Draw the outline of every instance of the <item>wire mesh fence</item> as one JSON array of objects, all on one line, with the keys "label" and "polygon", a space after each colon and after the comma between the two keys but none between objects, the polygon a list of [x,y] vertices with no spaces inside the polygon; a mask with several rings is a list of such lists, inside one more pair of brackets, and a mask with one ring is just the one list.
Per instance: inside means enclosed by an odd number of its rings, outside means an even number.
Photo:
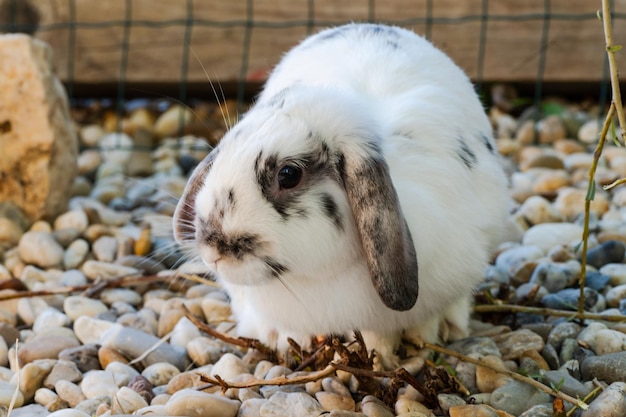
[{"label": "wire mesh fence", "polygon": [[[499,82],[525,83],[531,101],[539,103],[545,93],[545,85],[558,84],[570,92],[582,85],[592,86],[594,98],[604,104],[608,90],[608,77],[601,23],[596,12],[601,3],[587,0],[469,0],[465,2],[450,0],[353,0],[338,2],[330,0],[227,0],[184,0],[176,2],[161,0],[51,0],[44,2],[29,0],[0,0],[0,32],[26,32],[47,41],[55,49],[57,70],[71,97],[94,95],[112,97],[120,111],[127,98],[139,96],[155,96],[166,93],[181,103],[195,97],[218,99],[209,80],[225,89],[227,95],[243,101],[262,83],[268,71],[284,52],[308,34],[325,27],[352,21],[384,22],[410,28],[432,40],[466,70],[480,91],[488,84]],[[617,42],[626,36],[626,0],[614,0],[612,7]]]}]

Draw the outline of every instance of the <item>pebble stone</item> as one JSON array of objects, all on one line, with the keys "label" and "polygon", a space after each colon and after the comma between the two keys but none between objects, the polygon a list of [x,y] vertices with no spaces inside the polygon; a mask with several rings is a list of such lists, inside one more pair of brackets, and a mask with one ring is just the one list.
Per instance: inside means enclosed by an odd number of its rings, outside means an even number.
[{"label": "pebble stone", "polygon": [[87,399],[105,396],[112,398],[118,390],[118,386],[116,382],[114,373],[104,370],[96,370],[85,373],[81,382],[80,385],[82,392]]},{"label": "pebble stone", "polygon": [[159,344],[159,338],[137,330],[117,324],[115,324],[103,333],[100,338],[102,345],[115,350],[130,358],[137,358],[141,356],[150,349],[150,353],[140,362],[146,366],[161,362],[168,362],[175,366],[180,370],[185,369],[189,362],[185,351],[174,347],[168,344]]},{"label": "pebble stone", "polygon": [[610,279],[610,284],[616,286],[626,284],[626,264],[620,264],[610,263],[605,265],[600,268],[599,272],[609,277]]},{"label": "pebble stone", "polygon": [[77,320],[80,316],[94,317],[109,310],[107,307],[102,301],[81,296],[67,296],[63,303],[63,308],[66,315],[73,321]]},{"label": "pebble stone", "polygon": [[525,351],[532,350],[541,351],[545,344],[543,338],[535,333],[527,329],[523,329],[512,332],[503,334],[503,335],[494,337],[494,341],[498,344],[503,359],[506,360],[519,358]]},{"label": "pebble stone", "polygon": [[512,380],[508,383],[498,388],[491,394],[490,401],[490,405],[497,409],[503,410],[513,415],[519,415],[527,409],[532,406],[552,401],[550,395],[537,390],[535,387],[519,381]]},{"label": "pebble stone", "polygon": [[626,415],[626,383],[622,382],[614,382],[601,392],[591,404],[588,409],[581,414],[581,417],[591,417],[595,416],[610,417],[617,417]]},{"label": "pebble stone", "polygon": [[524,235],[522,242],[525,246],[535,246],[541,248],[546,252],[559,244],[565,244],[576,243],[581,239],[583,228],[577,225],[568,223],[543,223],[531,227]]},{"label": "pebble stone", "polygon": [[174,394],[165,405],[165,409],[168,415],[175,416],[200,417],[236,417],[240,406],[240,402],[235,400],[231,400],[218,394],[211,394],[189,389],[182,389]]},{"label": "pebble stone", "polygon": [[180,373],[179,369],[173,365],[168,363],[156,363],[147,367],[142,371],[141,375],[147,379],[153,386],[165,385],[176,375]]},{"label": "pebble stone", "polygon": [[25,262],[39,267],[46,268],[56,267],[62,264],[64,253],[63,247],[56,241],[51,233],[38,231],[30,231],[23,234],[19,242],[18,246],[20,258]]},{"label": "pebble stone", "polygon": [[[157,415],[162,416],[220,415],[246,417],[287,416],[374,417],[434,417],[439,409],[426,409],[421,394],[412,388],[401,387],[391,408],[368,394],[356,378],[345,373],[300,385],[229,389],[222,395],[218,386],[200,392],[195,389],[205,384],[199,375],[218,375],[229,381],[240,382],[306,374],[293,371],[291,365],[240,349],[202,334],[185,316],[183,305],[221,331],[235,333],[236,320],[227,297],[218,286],[172,280],[52,296],[0,301],[0,382],[0,406],[12,396],[19,376],[19,401],[11,416]],[[174,274],[205,275],[205,266],[187,260],[184,251],[176,247],[171,235],[171,216],[191,169],[209,153],[205,140],[191,135],[181,138],[165,137],[193,127],[192,113],[180,106],[144,108],[147,100],[137,100],[122,119],[105,109],[101,122],[77,123],[83,147],[78,160],[79,172],[67,210],[56,218],[29,224],[18,216],[0,217],[0,280],[5,286],[0,294],[93,285],[131,275],[138,277]],[[496,250],[476,296],[480,303],[490,296],[501,302],[574,311],[578,305],[582,226],[587,172],[594,159],[590,146],[598,139],[597,115],[568,108],[562,114],[533,120],[526,115],[517,120],[508,114],[491,114],[504,162],[511,177],[511,232]],[[626,325],[602,320],[579,321],[524,313],[473,315],[470,336],[449,344],[448,348],[516,372],[525,372],[576,397],[587,395],[594,379],[611,385],[592,404],[591,411],[578,415],[624,415]],[[620,186],[607,193],[600,186],[626,175],[626,149],[607,144],[596,175],[598,185],[591,211],[585,294],[585,310],[606,315],[626,315],[626,188]],[[448,416],[551,417],[551,397],[498,373],[446,356],[441,357],[476,400],[472,405],[464,395],[440,393],[437,398],[439,408]],[[409,357],[401,363],[421,379],[425,361],[413,346],[404,346]],[[134,390],[127,386],[141,373],[147,385]],[[152,148],[153,152],[129,148],[134,145]]]}]

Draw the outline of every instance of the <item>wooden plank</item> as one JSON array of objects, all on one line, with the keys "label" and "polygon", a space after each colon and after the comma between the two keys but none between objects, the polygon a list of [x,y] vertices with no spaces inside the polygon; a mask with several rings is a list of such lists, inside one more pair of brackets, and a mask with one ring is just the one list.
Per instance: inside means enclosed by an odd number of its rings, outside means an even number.
[{"label": "wooden plank", "polygon": [[[237,81],[243,77],[248,81],[261,81],[283,53],[307,35],[329,25],[355,21],[374,20],[398,24],[428,35],[474,78],[491,81],[527,82],[542,77],[545,82],[596,82],[603,79],[604,63],[604,42],[601,22],[594,16],[600,2],[585,0],[553,0],[550,20],[545,27],[544,0],[502,0],[487,2],[486,20],[481,19],[483,2],[479,0],[436,0],[375,0],[370,10],[370,0],[252,0],[253,10],[247,10],[247,1],[221,0],[205,1],[133,0],[130,11],[125,10],[125,1],[75,0],[74,15],[67,0],[29,1],[40,15],[39,29],[35,34],[54,46],[58,71],[62,79],[82,83],[107,83],[124,79],[130,83],[150,83],[206,82],[207,76],[218,82]],[[621,19],[614,24],[616,44],[626,43],[626,19]],[[614,12],[626,13],[626,0],[614,0]],[[626,69],[626,52],[619,54],[619,66]],[[548,28],[545,49],[542,55],[542,35]],[[188,56],[184,54],[187,45],[191,48]],[[6,22],[8,16],[0,17],[0,23]],[[186,28],[187,20],[193,23]]]}]

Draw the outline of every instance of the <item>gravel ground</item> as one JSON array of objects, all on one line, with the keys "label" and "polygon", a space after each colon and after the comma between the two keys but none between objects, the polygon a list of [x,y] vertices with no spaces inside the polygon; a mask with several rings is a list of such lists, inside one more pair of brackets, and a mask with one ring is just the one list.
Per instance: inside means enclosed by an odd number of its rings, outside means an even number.
[{"label": "gravel ground", "polygon": [[[0,415],[7,415],[10,402],[15,402],[10,416],[86,417],[95,415],[208,416],[354,416],[380,417],[469,416],[553,416],[561,406],[568,411],[572,405],[505,374],[440,353],[415,353],[415,347],[404,346],[405,366],[422,388],[406,385],[397,372],[377,378],[340,371],[317,374],[295,370],[297,360],[288,361],[289,367],[271,356],[208,336],[184,315],[192,313],[222,333],[232,332],[234,324],[227,299],[219,288],[201,277],[202,267],[186,260],[168,231],[175,205],[192,167],[208,153],[205,136],[212,142],[223,133],[225,121],[213,105],[198,104],[191,110],[152,101],[137,100],[128,103],[127,114],[121,121],[99,101],[73,110],[83,149],[78,159],[79,173],[67,212],[50,222],[39,221],[23,231],[19,219],[0,218]],[[626,187],[617,187],[608,192],[599,187],[626,176],[626,149],[608,144],[595,174],[598,184],[591,208],[589,247],[584,305],[590,319],[573,320],[579,296],[580,247],[588,173],[601,121],[598,107],[588,103],[572,104],[554,100],[542,104],[547,115],[538,119],[533,108],[520,112],[501,98],[490,112],[503,161],[511,177],[511,194],[516,203],[510,240],[499,247],[476,295],[478,306],[504,304],[571,311],[560,316],[546,316],[535,310],[513,313],[508,309],[473,314],[471,337],[448,345],[448,349],[498,368],[525,375],[574,398],[597,394],[588,411],[575,410],[573,416],[626,416],[626,324],[617,320],[626,317]],[[367,361],[352,344],[352,356],[337,347],[336,355],[350,359],[350,366],[363,367]],[[251,381],[295,378],[298,384],[252,386]],[[240,387],[207,386],[206,377],[217,376]],[[313,363],[323,370],[326,363],[322,354]],[[229,115],[236,114],[236,106],[228,101]],[[124,133],[113,133],[119,125]]]}]

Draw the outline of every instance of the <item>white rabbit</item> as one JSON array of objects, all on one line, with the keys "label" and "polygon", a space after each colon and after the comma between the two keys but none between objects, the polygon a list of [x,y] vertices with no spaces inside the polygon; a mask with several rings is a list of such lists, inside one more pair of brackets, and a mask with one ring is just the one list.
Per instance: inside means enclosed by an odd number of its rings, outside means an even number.
[{"label": "white rabbit", "polygon": [[386,367],[396,364],[394,351],[403,335],[418,342],[460,338],[467,334],[472,289],[481,279],[509,209],[506,179],[498,160],[490,124],[467,76],[443,53],[416,34],[402,28],[371,24],[348,24],[312,35],[288,53],[271,74],[257,101],[193,173],[175,212],[175,237],[180,242],[193,242],[208,269],[218,278],[230,296],[240,335],[255,338],[281,350],[287,348],[287,336],[307,347],[313,334],[351,334],[356,329],[362,330],[367,346],[376,350]]}]

